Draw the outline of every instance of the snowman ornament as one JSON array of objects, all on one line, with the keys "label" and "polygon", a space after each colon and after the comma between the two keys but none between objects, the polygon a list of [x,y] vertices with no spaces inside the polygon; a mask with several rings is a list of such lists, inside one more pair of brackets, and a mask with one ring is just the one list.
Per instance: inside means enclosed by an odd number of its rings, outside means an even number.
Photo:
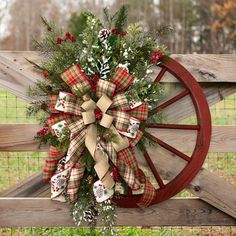
[{"label": "snowman ornament", "polygon": [[95,182],[93,186],[93,190],[96,200],[96,201],[100,203],[105,201],[113,196],[114,192],[114,189],[109,189],[105,187],[101,180],[99,180]]}]

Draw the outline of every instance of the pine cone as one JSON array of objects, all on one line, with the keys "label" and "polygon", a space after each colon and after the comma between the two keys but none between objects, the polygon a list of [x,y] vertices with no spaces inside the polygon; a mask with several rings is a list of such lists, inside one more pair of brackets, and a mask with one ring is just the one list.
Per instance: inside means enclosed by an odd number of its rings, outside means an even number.
[{"label": "pine cone", "polygon": [[96,208],[95,210],[94,206],[92,206],[90,207],[83,212],[83,217],[84,221],[91,223],[96,221],[97,213]]},{"label": "pine cone", "polygon": [[110,31],[106,29],[102,29],[101,31],[100,29],[98,36],[102,42],[106,40],[110,35]]},{"label": "pine cone", "polygon": [[88,184],[92,185],[91,184],[93,183],[93,177],[94,176],[90,175],[87,177]]},{"label": "pine cone", "polygon": [[45,111],[48,109],[48,106],[45,102],[41,104],[41,109]]}]

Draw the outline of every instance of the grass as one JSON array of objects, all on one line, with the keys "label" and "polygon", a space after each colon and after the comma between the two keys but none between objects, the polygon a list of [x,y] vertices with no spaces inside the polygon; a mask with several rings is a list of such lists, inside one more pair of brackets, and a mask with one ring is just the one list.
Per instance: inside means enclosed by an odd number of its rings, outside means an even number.
[{"label": "grass", "polygon": [[[1,191],[18,182],[37,171],[42,170],[44,163],[44,159],[47,153],[29,152],[0,152],[0,191]],[[145,229],[138,227],[121,227],[117,229],[120,235],[131,236],[150,236],[182,236],[195,236],[206,235],[211,236],[236,235],[236,229],[232,227],[161,227],[149,229]],[[0,124],[13,123],[11,124],[37,123],[36,119],[33,118],[29,119],[25,116],[26,107],[26,103],[15,96],[3,90],[0,90]],[[0,228],[0,236],[8,236],[12,235],[17,236],[26,236],[30,235],[35,236],[50,236],[91,235],[100,235],[97,231],[92,234],[87,228],[69,228],[65,227],[49,228]],[[211,171],[221,176],[231,183],[236,185],[236,160],[235,153],[209,153],[204,166]],[[226,99],[220,102],[211,108],[212,124],[217,125],[236,125],[236,94],[230,96]],[[183,197],[190,197],[191,195],[187,191],[183,191],[177,195]],[[192,117],[183,121],[185,123],[195,123],[196,121],[195,117]]]}]

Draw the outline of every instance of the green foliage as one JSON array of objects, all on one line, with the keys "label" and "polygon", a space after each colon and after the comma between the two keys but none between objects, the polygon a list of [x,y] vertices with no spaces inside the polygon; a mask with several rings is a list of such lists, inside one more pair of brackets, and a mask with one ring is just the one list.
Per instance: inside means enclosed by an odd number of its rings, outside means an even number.
[{"label": "green foliage", "polygon": [[123,5],[117,12],[115,15],[114,20],[114,26],[117,30],[118,32],[122,32],[124,27],[127,22],[128,12],[128,7],[125,5]]},{"label": "green foliage", "polygon": [[69,22],[68,27],[73,35],[74,35],[80,39],[81,39],[81,35],[84,30],[88,27],[87,23],[88,19],[89,16],[93,16],[92,13],[88,12],[82,12],[81,14],[73,13],[71,17]]}]

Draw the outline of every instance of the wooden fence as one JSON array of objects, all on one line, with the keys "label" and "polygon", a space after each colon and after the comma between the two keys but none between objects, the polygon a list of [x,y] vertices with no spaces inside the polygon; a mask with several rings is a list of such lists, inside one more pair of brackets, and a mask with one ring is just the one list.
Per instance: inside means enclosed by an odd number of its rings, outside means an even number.
[{"label": "wooden fence", "polygon": [[[174,198],[145,209],[127,209],[121,208],[117,209],[118,216],[117,225],[167,226],[222,225],[236,225],[236,188],[222,178],[215,175],[203,167],[186,189],[196,197],[194,198],[182,199]],[[50,186],[41,181],[42,173],[36,173],[30,177],[0,194],[0,226],[74,226],[73,222],[69,214],[68,205],[50,200]],[[201,85],[209,105],[212,106],[226,97],[236,92],[236,55],[173,55],[173,57],[187,68]],[[39,61],[39,57],[36,52],[15,52],[1,51],[0,56],[0,87],[5,89],[28,102],[32,100],[26,95],[27,88],[40,78],[24,58],[28,58],[35,61]],[[33,138],[36,131],[40,129],[40,125],[28,124],[1,124],[0,129],[0,151],[14,152],[23,151],[47,151],[47,147],[39,150]],[[176,158],[165,150],[160,148],[151,148],[149,152],[158,171],[166,181],[173,179],[184,166],[184,161]],[[236,126],[212,126],[212,139],[209,152],[236,152]],[[152,130],[154,135],[184,152],[191,152],[195,142],[195,136],[187,130],[178,131],[178,133],[173,130]],[[165,122],[179,122],[194,115],[194,109],[189,99],[183,98],[176,105],[165,108]],[[167,73],[164,81],[166,86],[171,87],[172,96],[178,93],[180,86],[172,76]],[[145,160],[139,160],[142,165],[146,165]]]}]

